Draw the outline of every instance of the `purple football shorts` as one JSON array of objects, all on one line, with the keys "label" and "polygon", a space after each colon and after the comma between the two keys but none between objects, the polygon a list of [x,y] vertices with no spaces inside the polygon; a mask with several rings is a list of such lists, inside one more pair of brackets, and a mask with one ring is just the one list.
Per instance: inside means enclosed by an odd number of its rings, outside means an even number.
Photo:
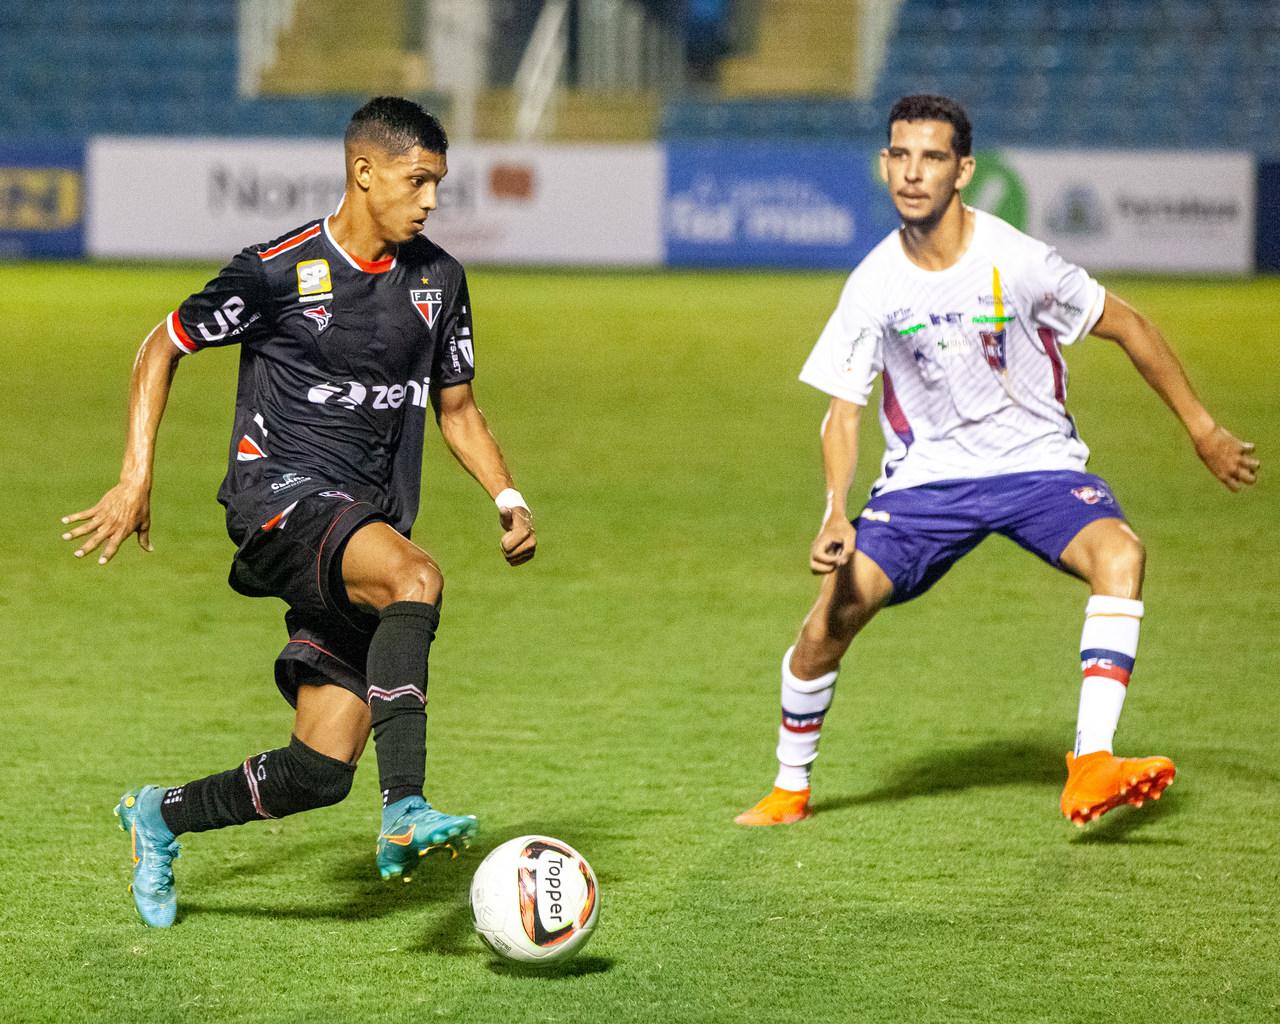
[{"label": "purple football shorts", "polygon": [[917,486],[872,497],[853,524],[857,530],[856,548],[872,559],[886,574],[895,586],[889,604],[898,604],[922,595],[961,558],[992,533],[1003,535],[1057,568],[1063,550],[1083,527],[1099,519],[1124,519],[1123,511],[1104,480],[1092,474],[1070,471],[1048,471],[1011,474]]}]

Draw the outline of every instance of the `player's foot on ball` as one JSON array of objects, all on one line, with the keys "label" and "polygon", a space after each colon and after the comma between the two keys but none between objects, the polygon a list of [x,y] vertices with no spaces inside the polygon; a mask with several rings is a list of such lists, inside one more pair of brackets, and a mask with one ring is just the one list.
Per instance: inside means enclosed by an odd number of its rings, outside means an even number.
[{"label": "player's foot on ball", "polygon": [[133,875],[130,887],[136,908],[144,924],[150,927],[166,928],[172,925],[176,916],[177,903],[172,861],[179,856],[180,846],[162,818],[160,810],[164,790],[156,786],[144,786],[125,793],[114,809],[121,829],[131,834]]},{"label": "player's foot on ball", "polygon": [[1066,756],[1068,778],[1061,797],[1060,807],[1063,815],[1080,827],[1125,802],[1140,807],[1147,799],[1158,800],[1166,787],[1173,781],[1176,771],[1173,762],[1166,757],[1120,758],[1106,751],[1096,751],[1077,758],[1069,751]]},{"label": "player's foot on ball", "polygon": [[809,806],[810,788],[799,791],[784,790],[775,786],[772,791],[751,808],[734,818],[736,824],[751,826],[768,826],[798,822],[811,816],[812,812]]},{"label": "player's foot on ball", "polygon": [[409,796],[383,809],[382,830],[378,838],[376,860],[379,872],[384,881],[398,876],[408,883],[420,858],[435,849],[448,849],[454,858],[467,847],[479,828],[475,816],[454,816],[434,809],[421,796]]}]

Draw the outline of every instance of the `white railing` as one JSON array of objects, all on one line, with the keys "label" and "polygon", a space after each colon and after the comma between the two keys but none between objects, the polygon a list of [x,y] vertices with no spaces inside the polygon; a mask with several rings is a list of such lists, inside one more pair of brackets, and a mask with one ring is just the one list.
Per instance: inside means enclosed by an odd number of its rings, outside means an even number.
[{"label": "white railing", "polygon": [[293,23],[297,0],[238,0],[238,92],[243,98],[259,95],[263,73],[275,62],[280,36]]},{"label": "white railing", "polygon": [[568,53],[568,20],[570,0],[547,0],[539,16],[514,78],[514,90],[516,102],[515,131],[516,138],[524,141],[547,135],[554,126],[555,104],[563,79]]}]

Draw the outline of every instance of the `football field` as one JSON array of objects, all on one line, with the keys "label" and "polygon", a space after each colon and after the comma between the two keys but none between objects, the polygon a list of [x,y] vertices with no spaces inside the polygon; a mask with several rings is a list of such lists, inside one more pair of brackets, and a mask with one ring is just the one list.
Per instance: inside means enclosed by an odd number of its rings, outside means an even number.
[{"label": "football field", "polygon": [[[1085,590],[998,537],[987,541],[923,599],[882,615],[847,657],[815,774],[815,818],[785,829],[745,830],[730,821],[772,783],[779,662],[815,592],[806,554],[823,506],[818,430],[826,399],[794,379],[842,286],[841,275],[473,272],[479,399],[537,516],[538,557],[518,570],[502,562],[494,506],[430,433],[417,540],[436,555],[447,579],[444,618],[431,666],[427,797],[449,811],[479,815],[482,837],[466,858],[425,863],[412,885],[380,884],[372,860],[379,804],[372,748],[345,803],[295,817],[182,838],[178,926],[163,933],[141,927],[128,894],[128,842],[110,812],[124,788],[204,776],[287,741],[292,714],[273,686],[270,665],[284,638],[279,601],[240,598],[224,583],[231,549],[214,495],[224,470],[236,371],[235,352],[207,351],[182,362],[159,443],[150,556],[130,541],[109,567],[73,560],[58,517],[92,504],[118,473],[128,370],[141,336],[217,269],[209,266],[0,265],[0,347],[6,372],[0,656],[0,1021],[525,1022],[1255,1022],[1280,1018],[1280,510],[1275,439],[1280,431],[1280,283],[1103,278],[1165,328],[1211,411],[1260,450],[1262,482],[1233,496],[1202,468],[1176,422],[1114,346],[1092,338],[1069,352],[1072,413],[1149,551],[1145,630],[1117,752],[1173,756],[1180,773],[1161,803],[1119,810],[1080,832],[1056,810],[1079,689],[1078,645]],[[601,879],[598,933],[566,970],[534,977],[498,966],[472,933],[466,896],[471,872],[488,848],[527,831],[559,836],[585,853]],[[871,425],[855,492],[866,493],[881,447]]]}]

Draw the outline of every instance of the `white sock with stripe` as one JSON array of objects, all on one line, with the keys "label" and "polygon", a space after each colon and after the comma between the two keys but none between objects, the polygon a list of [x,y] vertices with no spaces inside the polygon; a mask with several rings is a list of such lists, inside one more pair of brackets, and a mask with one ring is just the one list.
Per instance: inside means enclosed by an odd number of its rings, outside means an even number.
[{"label": "white sock with stripe", "polygon": [[1081,642],[1081,667],[1083,676],[1078,713],[1075,749],[1076,757],[1099,750],[1112,751],[1113,739],[1124,703],[1130,676],[1135,662],[1144,607],[1141,601],[1094,594],[1087,603]]},{"label": "white sock with stripe", "polygon": [[834,671],[813,680],[800,680],[791,673],[790,666],[794,646],[785,652],[781,668],[781,697],[782,717],[776,754],[780,765],[774,785],[785,790],[798,791],[809,788],[811,765],[817,756],[821,725],[832,702],[838,672]]}]

